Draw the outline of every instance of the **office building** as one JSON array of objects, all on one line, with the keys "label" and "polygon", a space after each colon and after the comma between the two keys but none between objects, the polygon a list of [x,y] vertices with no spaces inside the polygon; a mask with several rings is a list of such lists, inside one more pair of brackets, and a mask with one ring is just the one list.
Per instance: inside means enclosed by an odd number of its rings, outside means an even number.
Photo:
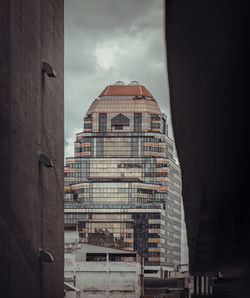
[{"label": "office building", "polygon": [[119,81],[114,84],[107,86],[93,102],[84,117],[84,131],[77,134],[75,144],[75,156],[66,159],[65,174],[65,224],[78,225],[81,242],[124,249],[130,251],[136,250],[144,255],[145,273],[157,276],[164,274],[167,278],[169,271],[173,271],[181,261],[181,176],[180,169],[173,157],[173,142],[168,135],[167,117],[160,109],[157,102],[147,88],[135,81],[127,85]]}]

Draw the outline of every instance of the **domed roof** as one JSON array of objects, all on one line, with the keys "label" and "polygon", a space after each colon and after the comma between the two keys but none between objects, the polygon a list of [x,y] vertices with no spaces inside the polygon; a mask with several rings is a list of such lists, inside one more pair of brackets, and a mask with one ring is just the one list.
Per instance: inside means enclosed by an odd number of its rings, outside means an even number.
[{"label": "domed roof", "polygon": [[131,81],[131,84],[125,85],[121,80],[115,83],[117,84],[110,85],[105,88],[101,93],[97,99],[92,103],[89,109],[86,114],[87,115],[94,113],[134,113],[136,112],[141,113],[145,112],[152,113],[160,115],[162,114],[158,105],[152,95],[147,89],[147,88],[140,84],[136,81]]},{"label": "domed roof", "polygon": [[119,81],[116,84],[107,86],[101,93],[99,96],[99,98],[103,96],[145,96],[153,98],[152,94],[147,90],[147,88],[142,85],[134,83],[137,81],[132,81],[131,84],[126,85],[124,84],[120,84],[123,82]]}]

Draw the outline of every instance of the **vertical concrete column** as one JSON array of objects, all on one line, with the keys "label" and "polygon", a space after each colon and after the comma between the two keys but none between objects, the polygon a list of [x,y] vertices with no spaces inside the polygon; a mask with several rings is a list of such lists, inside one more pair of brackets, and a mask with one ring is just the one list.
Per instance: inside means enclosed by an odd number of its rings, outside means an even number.
[{"label": "vertical concrete column", "polygon": [[204,284],[205,276],[201,276],[201,292],[203,295],[205,291]]},{"label": "vertical concrete column", "polygon": [[[109,298],[109,262],[106,262],[106,298]],[[108,259],[108,256],[107,257]]]},{"label": "vertical concrete column", "polygon": [[194,295],[198,294],[197,293],[197,276],[194,276]]},{"label": "vertical concrete column", "polygon": [[212,282],[211,277],[208,277],[208,292],[207,290],[208,294],[208,295],[212,295],[212,286],[211,288]]},{"label": "vertical concrete column", "polygon": [[206,276],[204,276],[204,281],[203,279],[204,284],[203,288],[204,288],[203,294],[206,295],[207,293],[207,283],[208,277]]},{"label": "vertical concrete column", "polygon": [[201,283],[202,285],[201,280],[201,276],[198,276],[198,294],[201,295]]}]

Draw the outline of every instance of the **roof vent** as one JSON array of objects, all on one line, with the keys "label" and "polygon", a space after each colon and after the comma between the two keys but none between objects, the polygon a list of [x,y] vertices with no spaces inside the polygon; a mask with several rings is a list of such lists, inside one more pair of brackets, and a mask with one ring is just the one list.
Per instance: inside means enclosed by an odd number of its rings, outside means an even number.
[{"label": "roof vent", "polygon": [[130,83],[130,85],[139,85],[139,82],[135,80],[132,80]]},{"label": "roof vent", "polygon": [[115,85],[125,85],[125,83],[124,82],[119,80],[120,81],[116,81]]}]

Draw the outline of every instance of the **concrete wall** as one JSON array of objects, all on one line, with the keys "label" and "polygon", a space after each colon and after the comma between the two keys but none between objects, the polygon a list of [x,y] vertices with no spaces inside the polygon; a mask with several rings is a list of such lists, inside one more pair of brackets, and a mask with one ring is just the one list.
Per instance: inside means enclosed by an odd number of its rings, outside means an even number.
[{"label": "concrete wall", "polygon": [[66,281],[73,286],[74,285],[75,275],[75,252],[68,252],[66,251],[64,255],[64,280]]},{"label": "concrete wall", "polygon": [[[133,262],[107,261],[103,262],[95,261],[86,261],[86,253],[103,253],[110,254],[112,253],[117,254],[126,253],[130,254],[131,253],[123,250],[104,247],[80,243],[76,241],[78,237],[75,231],[65,231],[65,254],[64,281],[68,284],[80,290],[82,297],[86,298],[91,297],[117,297],[136,298],[140,296],[140,278],[141,266],[139,262]],[[72,297],[68,295],[77,295],[76,291],[71,293],[67,291],[66,293],[66,297]]]},{"label": "concrete wall", "polygon": [[73,291],[66,291],[65,294],[66,296],[64,297],[69,298],[83,298],[83,294],[79,292]]},{"label": "concrete wall", "polygon": [[[1,152],[0,157],[1,169],[0,190],[1,194],[0,205],[0,234],[1,244],[0,248],[1,258],[0,266],[1,284],[0,289],[2,297],[63,297],[63,153],[64,139],[63,110],[64,106],[63,85],[63,25],[64,17],[63,0],[2,0],[0,4],[0,36],[1,40],[0,49],[0,94],[1,98],[0,119],[0,132]],[[41,60],[47,61],[53,66],[57,74],[57,78],[49,78],[41,73]],[[50,264],[42,263],[39,258],[39,247],[47,250],[54,256],[54,262]],[[39,156],[42,152],[55,162],[55,168],[46,168],[39,165]]]},{"label": "concrete wall", "polygon": [[[250,228],[249,179],[248,161],[249,157],[249,116],[250,22],[250,1],[237,1],[237,5],[232,1],[204,1],[194,0],[189,2],[168,0],[166,4],[166,39],[169,83],[172,120],[177,151],[183,174],[183,197],[188,239],[190,269],[192,274],[200,276],[208,275],[216,277],[222,275],[214,287],[222,297],[249,297],[249,261],[250,243],[249,232]],[[236,170],[232,171],[232,164]]]},{"label": "concrete wall", "polygon": [[76,269],[76,287],[82,290],[84,294],[84,297],[88,298],[92,297],[99,298],[109,297],[120,298],[120,297],[133,298],[140,297],[140,264],[132,262],[77,262]]}]

